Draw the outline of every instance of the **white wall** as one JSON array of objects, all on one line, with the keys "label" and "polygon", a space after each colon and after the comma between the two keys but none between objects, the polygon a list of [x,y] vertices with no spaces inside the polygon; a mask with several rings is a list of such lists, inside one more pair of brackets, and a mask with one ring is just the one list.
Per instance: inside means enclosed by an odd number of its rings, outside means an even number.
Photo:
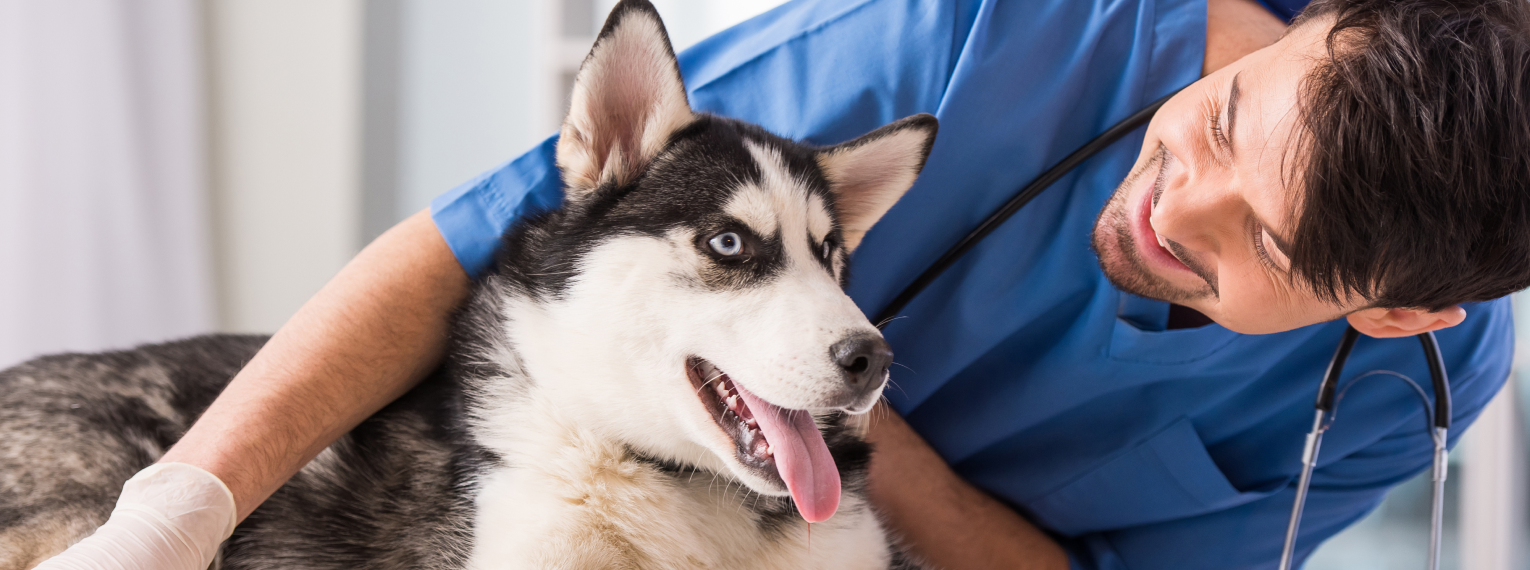
[{"label": "white wall", "polygon": [[207,235],[200,13],[198,0],[143,0],[129,5],[111,0],[0,0],[0,369],[45,352],[103,350],[205,332],[213,326],[210,258]]},{"label": "white wall", "polygon": [[474,176],[520,154],[553,131],[545,116],[550,103],[541,76],[551,29],[552,5],[536,0],[405,0],[402,5],[400,65],[398,196],[396,211],[398,219],[427,207],[431,199]]},{"label": "white wall", "polygon": [[360,191],[359,186],[361,11],[360,0],[209,0],[207,24],[210,47],[214,219],[221,328],[232,331],[272,332],[359,250]]},{"label": "white wall", "polygon": [[[665,21],[676,51],[682,51],[700,40],[781,4],[785,0],[651,0]],[[597,17],[603,21],[605,15],[616,2],[609,0],[600,0]]]},{"label": "white wall", "polygon": [[1472,570],[1521,570],[1525,565],[1523,542],[1526,538],[1525,452],[1527,443],[1515,383],[1513,378],[1484,410],[1463,440],[1464,464],[1460,472],[1451,474],[1461,478],[1460,509],[1460,568]]}]

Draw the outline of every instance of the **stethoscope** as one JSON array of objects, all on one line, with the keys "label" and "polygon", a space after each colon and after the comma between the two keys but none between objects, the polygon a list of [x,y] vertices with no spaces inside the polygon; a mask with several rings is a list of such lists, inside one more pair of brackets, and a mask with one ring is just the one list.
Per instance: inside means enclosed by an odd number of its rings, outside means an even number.
[{"label": "stethoscope", "polygon": [[[953,264],[1044,190],[1082,163],[1127,134],[1148,123],[1159,108],[1175,94],[1171,93],[1127,117],[1094,138],[1031,181],[957,242],[898,294],[880,313],[874,322],[885,324],[891,321],[921,292]],[[1290,570],[1294,556],[1295,541],[1322,439],[1336,417],[1337,405],[1349,388],[1362,379],[1377,375],[1390,375],[1409,383],[1428,409],[1430,404],[1421,387],[1410,378],[1397,373],[1382,371],[1367,373],[1351,380],[1344,390],[1339,390],[1339,377],[1359,334],[1353,327],[1347,327],[1319,387],[1312,431],[1307,435],[1302,457],[1302,468],[1282,550],[1280,570]],[[1442,532],[1444,488],[1448,468],[1446,446],[1451,416],[1450,390],[1443,360],[1433,333],[1427,332],[1417,336],[1423,346],[1431,377],[1435,398],[1429,418],[1434,451],[1432,476],[1433,482],[1429,562],[1429,570],[1437,570]]]}]

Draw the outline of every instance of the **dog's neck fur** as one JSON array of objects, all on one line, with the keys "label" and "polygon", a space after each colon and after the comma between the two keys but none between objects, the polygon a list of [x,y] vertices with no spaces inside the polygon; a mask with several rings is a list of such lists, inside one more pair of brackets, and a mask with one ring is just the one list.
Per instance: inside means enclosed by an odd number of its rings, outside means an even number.
[{"label": "dog's neck fur", "polygon": [[580,412],[558,402],[546,387],[585,379],[531,375],[537,355],[524,353],[512,340],[523,325],[515,321],[517,303],[527,300],[525,293],[496,297],[508,290],[487,284],[472,304],[494,306],[505,318],[492,327],[474,326],[477,354],[457,354],[457,361],[490,364],[496,375],[470,383],[467,409],[473,439],[500,459],[477,481],[475,537],[467,568],[672,568],[807,569],[886,568],[890,556],[885,537],[859,488],[851,489],[833,520],[808,527],[787,498],[760,495],[739,484],[726,473],[644,456],[627,443],[590,426]]}]

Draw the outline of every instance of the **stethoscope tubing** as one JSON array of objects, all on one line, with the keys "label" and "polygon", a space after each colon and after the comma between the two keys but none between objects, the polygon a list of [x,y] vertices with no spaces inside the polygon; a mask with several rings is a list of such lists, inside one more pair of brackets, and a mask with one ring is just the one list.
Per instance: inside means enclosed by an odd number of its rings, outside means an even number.
[{"label": "stethoscope tubing", "polygon": [[[1302,464],[1292,508],[1283,545],[1279,570],[1289,570],[1294,561],[1295,543],[1323,436],[1329,427],[1338,403],[1336,396],[1337,388],[1345,364],[1360,333],[1351,326],[1346,328],[1338,346],[1319,387],[1312,430],[1308,433],[1302,456]],[[1448,476],[1448,462],[1447,447],[1452,408],[1448,378],[1436,337],[1431,331],[1416,335],[1423,349],[1430,373],[1434,395],[1433,408],[1428,410],[1431,416],[1431,439],[1433,443],[1430,539],[1428,566],[1429,570],[1438,570],[1443,530],[1444,485]]]},{"label": "stethoscope tubing", "polygon": [[1150,122],[1156,111],[1180,90],[1175,91],[1151,103],[1107,129],[1031,181],[950,248],[886,305],[873,322],[880,328],[893,320],[920,293],[957,261],[1022,208],[1069,172],[1119,139]]}]

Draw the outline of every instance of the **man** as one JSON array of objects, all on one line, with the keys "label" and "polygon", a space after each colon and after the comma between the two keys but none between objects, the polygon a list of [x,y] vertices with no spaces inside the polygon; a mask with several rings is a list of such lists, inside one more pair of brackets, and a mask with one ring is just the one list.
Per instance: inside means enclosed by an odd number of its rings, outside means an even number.
[{"label": "man", "polygon": [[[1071,173],[978,246],[884,329],[902,365],[887,393],[894,412],[873,427],[872,498],[917,554],[944,568],[1272,568],[1278,556],[1316,383],[1346,322],[1365,333],[1348,369],[1426,374],[1415,341],[1386,339],[1437,330],[1454,385],[1456,426],[1467,426],[1507,376],[1513,335],[1504,295],[1530,284],[1530,19],[1521,0],[1330,1],[1314,7],[1291,29],[1251,0],[1110,2],[797,2],[712,38],[680,57],[695,107],[757,122],[784,135],[832,144],[916,111],[937,113],[942,131],[919,183],[863,240],[849,292],[868,313],[876,313],[929,263],[1024,183],[1115,121],[1184,85],[1141,136],[1116,144]],[[448,194],[376,241],[285,326],[164,460],[199,466],[228,484],[241,518],[330,441],[418,381],[440,357],[449,314],[515,217],[559,202],[551,142]],[[1407,389],[1375,382],[1353,391],[1325,445],[1298,545],[1299,557],[1373,508],[1388,488],[1426,467],[1431,451],[1420,408]]]}]

